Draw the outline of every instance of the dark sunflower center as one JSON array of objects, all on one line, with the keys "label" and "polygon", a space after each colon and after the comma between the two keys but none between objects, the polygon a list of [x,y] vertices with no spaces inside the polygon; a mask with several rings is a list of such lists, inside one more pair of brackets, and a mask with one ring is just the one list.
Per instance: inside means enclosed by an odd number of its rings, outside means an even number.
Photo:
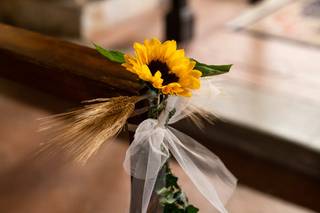
[{"label": "dark sunflower center", "polygon": [[148,66],[153,76],[157,71],[160,71],[162,75],[163,83],[163,85],[166,85],[173,82],[178,82],[179,78],[174,73],[170,73],[170,70],[166,63],[161,62],[161,61],[156,60],[149,62]]}]

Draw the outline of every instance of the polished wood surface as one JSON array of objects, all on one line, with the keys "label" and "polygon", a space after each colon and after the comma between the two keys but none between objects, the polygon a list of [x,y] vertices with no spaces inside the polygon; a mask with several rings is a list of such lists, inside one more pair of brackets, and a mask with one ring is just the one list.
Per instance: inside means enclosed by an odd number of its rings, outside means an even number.
[{"label": "polished wood surface", "polygon": [[136,77],[126,71],[118,64],[110,62],[101,56],[93,49],[81,46],[21,29],[15,28],[4,24],[0,24],[0,53],[1,57],[0,64],[0,76],[26,84],[39,89],[43,89],[50,92],[76,100],[83,100],[88,98],[124,94],[136,94],[140,88]]}]

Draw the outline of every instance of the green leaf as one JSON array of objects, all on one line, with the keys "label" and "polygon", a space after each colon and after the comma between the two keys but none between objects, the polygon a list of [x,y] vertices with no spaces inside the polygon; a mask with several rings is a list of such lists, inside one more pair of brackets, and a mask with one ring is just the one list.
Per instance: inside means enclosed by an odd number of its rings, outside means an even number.
[{"label": "green leaf", "polygon": [[156,192],[158,193],[156,194],[166,196],[170,191],[167,187],[164,187],[162,188]]},{"label": "green leaf", "polygon": [[159,201],[161,205],[162,205],[164,209],[163,213],[196,213],[200,210],[199,209],[190,204],[189,205],[188,199],[184,192],[182,192],[180,187],[177,182],[178,182],[178,177],[175,176],[172,172],[167,162],[164,166],[166,170],[165,181],[166,179],[166,187],[164,187],[157,191],[157,193],[159,196]]},{"label": "green leaf", "polygon": [[202,72],[202,77],[217,75],[223,74],[230,71],[232,64],[220,65],[209,65],[202,63],[199,62],[195,60],[196,63],[195,68],[196,69]]},{"label": "green leaf", "polygon": [[172,186],[176,186],[177,188],[178,184],[177,185],[178,178],[174,176],[170,173],[171,174],[167,174],[166,179],[166,183],[167,187]]},{"label": "green leaf", "polygon": [[184,212],[189,213],[196,213],[200,210],[192,205],[189,205],[186,209],[186,211]]},{"label": "green leaf", "polygon": [[95,47],[98,52],[105,57],[110,60],[114,62],[120,63],[124,63],[125,62],[124,55],[123,53],[118,51],[112,50],[108,50],[103,48],[96,44],[94,44]]},{"label": "green leaf", "polygon": [[163,213],[185,213],[185,210],[177,207],[177,206],[173,204],[168,204],[170,205],[166,205],[164,208],[164,209]]},{"label": "green leaf", "polygon": [[171,204],[175,203],[177,199],[171,196],[169,196],[165,198],[161,198],[164,200],[162,202],[167,204]]},{"label": "green leaf", "polygon": [[180,204],[184,204],[183,205],[188,203],[188,200],[184,192],[180,191],[178,194],[178,200],[182,203]]}]

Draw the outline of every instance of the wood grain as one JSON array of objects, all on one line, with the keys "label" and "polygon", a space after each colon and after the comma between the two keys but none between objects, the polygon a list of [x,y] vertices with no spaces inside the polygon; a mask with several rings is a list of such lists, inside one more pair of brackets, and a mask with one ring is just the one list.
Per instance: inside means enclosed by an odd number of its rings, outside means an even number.
[{"label": "wood grain", "polygon": [[0,75],[6,78],[30,85],[37,88],[46,90],[53,93],[77,100],[81,100],[93,97],[112,96],[122,94],[137,94],[140,88],[136,78],[118,64],[110,62],[98,54],[95,50],[67,42],[3,24],[0,24],[0,53],[1,57],[0,62]]}]

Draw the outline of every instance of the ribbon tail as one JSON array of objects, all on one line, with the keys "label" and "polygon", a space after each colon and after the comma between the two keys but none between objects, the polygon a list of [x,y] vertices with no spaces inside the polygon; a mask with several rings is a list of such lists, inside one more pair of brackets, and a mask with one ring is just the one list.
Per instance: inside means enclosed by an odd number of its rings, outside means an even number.
[{"label": "ribbon tail", "polygon": [[[149,153],[148,165],[147,168],[146,177],[145,181],[144,186],[142,201],[142,213],[147,213],[148,208],[152,195],[153,191],[154,191],[157,179],[157,175],[162,167],[163,165],[163,163],[159,157],[161,157],[161,155],[159,156]],[[156,173],[156,177],[155,175]]]},{"label": "ribbon tail", "polygon": [[161,169],[170,156],[169,150],[168,149],[163,142],[164,142],[165,130],[162,128],[156,128],[157,122],[152,119],[148,119],[141,123],[135,133],[134,140],[130,146],[127,151],[126,156],[124,163],[124,167],[128,174],[140,180],[144,180],[144,184],[141,207],[141,212],[146,213],[148,209],[149,203],[157,181],[158,174]]},{"label": "ribbon tail", "polygon": [[164,139],[168,146],[170,151],[181,167],[204,197],[221,213],[228,213],[224,206],[224,205],[231,196],[236,186],[237,179],[229,172],[220,159],[209,150],[195,140],[181,132],[169,126]]}]

